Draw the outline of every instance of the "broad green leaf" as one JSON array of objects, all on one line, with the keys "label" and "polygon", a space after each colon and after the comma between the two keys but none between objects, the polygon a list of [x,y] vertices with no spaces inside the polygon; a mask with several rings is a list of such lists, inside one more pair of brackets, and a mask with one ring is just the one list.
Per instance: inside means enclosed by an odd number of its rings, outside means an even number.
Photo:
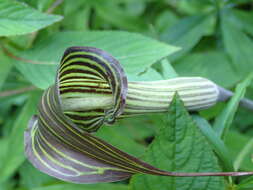
[{"label": "broad green leaf", "polygon": [[222,18],[221,16],[223,42],[225,47],[225,49],[228,54],[231,58],[233,62],[232,66],[233,66],[235,71],[236,71],[238,78],[241,79],[247,74],[252,71],[253,65],[252,52],[253,46],[253,42],[251,38],[245,33],[242,31],[238,23],[238,19],[235,23],[234,18],[233,12],[227,11],[223,11]]},{"label": "broad green leaf", "polygon": [[[204,13],[208,13],[215,10],[215,4],[213,0],[206,0],[202,1],[196,0],[181,0],[176,2],[179,4],[177,6],[179,10],[180,11],[184,13],[192,15],[197,14]],[[216,2],[219,0],[215,0]]]},{"label": "broad green leaf", "polygon": [[[5,138],[1,137],[0,140],[0,151],[1,149],[0,154],[0,160],[3,160],[5,156],[5,153],[7,149],[7,138]],[[1,168],[3,164],[1,161],[0,164],[0,168]]]},{"label": "broad green leaf", "polygon": [[250,34],[253,34],[253,19],[252,21],[253,12],[248,12],[240,10],[233,10],[232,13],[233,13],[232,16],[233,16],[230,20],[231,22],[241,29],[241,30]]},{"label": "broad green leaf", "polygon": [[[166,58],[162,60],[161,60],[159,64],[154,65],[153,68],[157,70],[156,71],[160,74],[160,78],[165,79],[163,80],[167,80],[169,79],[178,77],[178,75],[174,68],[171,64],[167,58]],[[154,80],[157,80],[155,77]]]},{"label": "broad green leaf", "polygon": [[161,61],[162,73],[163,78],[166,79],[178,77],[178,73],[175,71],[174,67],[172,67],[171,63],[167,60],[169,59],[165,59]]},{"label": "broad green leaf", "polygon": [[[139,142],[141,142],[144,144],[145,139],[147,139],[154,136],[159,128],[159,126],[161,126],[163,122],[162,121],[163,115],[159,114],[152,114],[148,115],[144,115],[133,118],[125,118],[119,122],[119,124],[118,129],[116,124],[115,128],[117,128],[114,130],[120,130],[122,134],[126,134],[132,138]],[[141,126],[142,127],[137,127],[137,126]]]},{"label": "broad green leaf", "polygon": [[[132,74],[128,74],[127,76],[130,82],[131,81],[147,81],[162,80],[163,78],[160,73],[158,73],[155,69],[154,70],[151,66],[147,71],[138,75]],[[165,78],[167,79],[170,77]]]},{"label": "broad green leaf", "polygon": [[53,0],[44,0],[36,1],[36,0],[34,1],[38,4],[37,5],[38,10],[43,11],[45,11],[49,9],[50,7],[50,6],[54,5],[52,4],[56,2]]},{"label": "broad green leaf", "polygon": [[[233,125],[237,127],[238,129],[242,129],[243,130],[248,128],[249,130],[250,131],[246,131],[244,132],[250,132],[251,127],[250,127],[253,123],[253,117],[250,116],[252,116],[252,112],[248,111],[250,110],[244,109],[238,109],[237,114],[236,112],[236,117],[234,119]],[[253,97],[251,96],[250,95],[252,91],[252,89],[250,85],[247,89],[247,94],[249,93],[248,97]],[[248,133],[247,135],[251,135],[252,134]]]},{"label": "broad green leaf", "polygon": [[55,76],[57,66],[65,49],[70,46],[93,46],[104,50],[113,55],[123,66],[127,74],[136,75],[144,71],[154,63],[175,52],[178,48],[171,46],[143,36],[138,34],[123,32],[104,31],[106,32],[60,32],[47,38],[43,39],[32,49],[21,53],[20,56],[26,59],[32,60],[35,64],[29,63],[22,63],[18,62],[16,65],[26,78],[39,88],[46,88],[53,83]]},{"label": "broad green leaf", "polygon": [[41,1],[33,0],[18,0],[21,1],[29,5],[30,6],[31,6],[39,10],[40,11],[46,11],[50,6],[51,5],[54,3],[54,0],[39,0]]},{"label": "broad green leaf", "polygon": [[209,52],[193,53],[184,57],[178,61],[173,65],[178,73],[182,76],[199,76],[207,78],[213,81],[221,86],[226,87],[226,88],[231,87],[238,81],[238,77],[236,73],[234,71],[230,61],[226,55],[224,53],[216,51],[207,51]]},{"label": "broad green leaf", "polygon": [[[29,96],[30,95],[25,93],[23,94],[19,94],[11,96],[0,97],[0,108],[1,106],[0,113],[0,125],[2,125],[1,128],[1,135],[4,137],[8,137],[9,133],[10,134],[15,121],[21,110],[22,106],[28,98]],[[14,111],[12,111],[14,106],[18,108]],[[5,83],[6,86],[6,84],[8,85],[10,83]],[[7,93],[6,90],[5,92],[1,92],[3,93]]]},{"label": "broad green leaf", "polygon": [[[146,8],[147,4],[145,1],[136,1],[130,2],[131,1],[127,2],[125,6],[126,6],[126,12],[130,15],[138,17],[141,17],[144,12]],[[141,20],[145,21],[144,19]]]},{"label": "broad green leaf", "polygon": [[155,29],[155,33],[157,31],[159,33],[164,33],[167,28],[169,28],[178,22],[178,18],[179,19],[175,13],[171,11],[167,10],[165,11],[164,11],[156,17],[155,23],[154,25]]},{"label": "broad green leaf", "polygon": [[21,183],[22,187],[27,187],[25,188],[32,189],[38,187],[40,187],[47,184],[52,183],[56,181],[57,180],[43,173],[36,169],[27,161],[25,161],[21,166],[19,169],[20,181],[20,185]]},{"label": "broad green leaf", "polygon": [[180,51],[171,57],[170,56],[170,60],[173,60],[180,57],[184,55],[192,49],[206,33],[209,27],[213,25],[213,22],[214,16],[212,15],[205,16],[201,15],[197,15],[199,16],[194,16],[183,18],[185,19],[180,20],[174,25],[170,27],[164,32],[161,35],[161,40],[173,45],[183,48]]},{"label": "broad green leaf", "polygon": [[4,36],[19,35],[34,32],[38,30],[54,23],[62,19],[62,17],[60,16],[44,14],[22,3],[14,1],[8,1],[0,0],[0,36]]},{"label": "broad green leaf", "polygon": [[199,111],[199,115],[207,120],[209,120],[214,119],[217,115],[221,113],[221,112],[225,106],[225,103],[223,102],[218,102],[217,104],[212,107],[209,108],[205,110],[201,110]]},{"label": "broad green leaf", "polygon": [[247,142],[247,143],[240,152],[236,159],[234,163],[235,169],[238,170],[242,164],[242,163],[245,159],[249,160],[250,165],[251,166],[248,168],[246,168],[250,171],[253,171],[251,170],[253,169],[248,169],[251,168],[252,165],[253,167],[253,161],[252,157],[253,151],[253,139],[251,139],[251,140]]},{"label": "broad green leaf", "polygon": [[127,11],[121,6],[116,4],[115,1],[113,2],[108,3],[108,1],[100,1],[96,0],[98,1],[94,1],[95,5],[95,8],[99,17],[101,17],[101,18],[114,26],[116,26],[126,30],[135,31],[144,31],[146,30],[148,25],[146,24],[145,23],[143,19],[140,19],[140,18],[127,13]]},{"label": "broad green leaf", "polygon": [[[231,0],[226,2],[232,4],[233,3],[239,5],[249,3],[253,1],[249,0]],[[220,1],[221,1],[222,0],[220,0]]]},{"label": "broad green leaf", "polygon": [[31,115],[35,113],[38,97],[38,93],[34,93],[26,103],[23,108],[20,114],[16,120],[12,129],[12,131],[9,137],[8,138],[7,145],[7,149],[1,162],[5,164],[3,165],[2,165],[0,169],[1,173],[0,183],[3,182],[11,176],[22,163],[25,159],[24,154],[24,144],[23,137],[24,131],[27,126],[28,120],[30,119]]},{"label": "broad green leaf", "polygon": [[31,190],[129,190],[128,186],[127,185],[115,184],[99,184],[81,185],[76,184],[62,183],[64,184],[52,185],[46,186],[44,187],[34,188]]},{"label": "broad green leaf", "polygon": [[218,156],[220,160],[222,163],[222,165],[226,171],[234,171],[233,163],[232,161],[232,157],[226,146],[222,140],[220,139],[211,126],[205,119],[197,115],[193,115],[193,118],[201,132],[206,138],[210,145]]},{"label": "broad green leaf", "polygon": [[85,19],[83,18],[88,18],[90,13],[91,13],[91,6],[87,3],[90,1],[84,0],[75,0],[75,2],[74,4],[72,0],[65,0],[63,6],[64,22],[61,23],[65,30],[83,30],[88,29],[89,23],[89,19]]},{"label": "broad green leaf", "polygon": [[238,186],[238,190],[251,190],[253,187],[253,176],[249,177],[243,180]]},{"label": "broad green leaf", "polygon": [[[188,172],[220,171],[217,159],[212,151],[210,146],[205,138],[201,133],[184,107],[182,101],[176,96],[170,106],[166,121],[166,125],[163,126],[153,142],[149,147],[145,156],[146,160],[157,167],[165,169],[169,171]],[[178,189],[183,190],[220,190],[224,189],[223,177],[191,177],[187,178],[173,177],[164,177],[141,175],[135,175],[131,180],[131,185],[133,190],[159,189],[163,190],[167,189],[174,190]]]},{"label": "broad green leaf", "polygon": [[227,105],[218,117],[217,116],[214,125],[214,129],[218,135],[220,137],[224,138],[233,120],[240,101],[244,96],[246,92],[247,87],[251,84],[253,77],[253,73],[252,73],[242,82],[237,85],[235,92],[235,94],[231,99]]},{"label": "broad green leaf", "polygon": [[1,67],[0,72],[0,92],[2,87],[2,86],[10,71],[12,67],[12,64],[9,58],[5,56],[1,50],[0,52]]},{"label": "broad green leaf", "polygon": [[9,180],[7,181],[3,182],[5,183],[0,183],[0,190],[13,190],[15,186],[15,181],[13,180]]},{"label": "broad green leaf", "polygon": [[113,145],[121,150],[129,153],[138,157],[142,156],[144,153],[145,148],[144,146],[137,143],[129,137],[128,137],[120,131],[122,126],[115,126],[111,127],[102,127],[95,135],[101,138],[107,142]]},{"label": "broad green leaf", "polygon": [[253,137],[244,135],[236,131],[232,130],[228,132],[225,142],[227,146],[231,153],[231,157],[233,157],[235,170],[238,171],[238,169],[242,171],[252,171],[253,169],[253,162],[252,158],[253,152],[252,138]]}]

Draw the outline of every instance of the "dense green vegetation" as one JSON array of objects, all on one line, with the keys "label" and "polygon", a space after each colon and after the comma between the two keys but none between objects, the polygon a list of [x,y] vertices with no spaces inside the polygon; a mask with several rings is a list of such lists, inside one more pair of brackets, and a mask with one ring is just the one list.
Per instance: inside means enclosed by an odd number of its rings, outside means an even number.
[{"label": "dense green vegetation", "polygon": [[253,190],[253,177],[164,177],[138,174],[125,181],[113,183],[82,185],[69,183],[56,179],[38,171],[26,159],[24,153],[24,132],[32,115],[37,113],[37,104],[44,90],[54,83],[57,66],[65,49],[70,46],[92,46],[105,50],[119,60],[126,72],[129,81],[152,81],[173,78],[177,76],[199,76],[207,78],[221,86],[236,92],[230,101],[224,103],[220,103],[209,109],[189,114],[179,100],[175,101],[168,109],[168,113],[147,115],[121,120],[112,126],[108,127],[102,127],[95,135],[101,138],[122,150],[166,171],[201,172],[253,171],[253,124],[252,111],[238,107],[240,99],[245,96],[253,100],[252,72],[253,68],[253,2],[249,0],[115,0],[0,0],[0,190],[36,190],[87,189],[91,190],[110,189],[124,190],[128,189],[137,190],[147,189],[158,190]]}]

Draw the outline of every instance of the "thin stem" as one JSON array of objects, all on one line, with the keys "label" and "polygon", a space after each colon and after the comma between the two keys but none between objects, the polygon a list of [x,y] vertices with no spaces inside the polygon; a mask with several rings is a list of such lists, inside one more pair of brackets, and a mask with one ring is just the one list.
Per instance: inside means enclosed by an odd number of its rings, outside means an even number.
[{"label": "thin stem", "polygon": [[37,88],[34,86],[27,86],[29,87],[25,87],[20,89],[15,90],[11,90],[0,92],[0,98],[4,97],[11,96],[19,94],[30,91],[34,90]]},{"label": "thin stem", "polygon": [[[219,86],[218,86],[220,94],[219,92],[218,102],[219,101],[221,101],[222,102],[227,100],[233,96],[234,94],[234,93],[230,91]],[[252,111],[253,111],[253,101],[246,98],[242,98],[239,103],[240,105],[241,106]]]},{"label": "thin stem", "polygon": [[1,45],[1,47],[4,53],[11,58],[16,60],[19,61],[25,62],[33,64],[41,64],[41,62],[38,62],[31,60],[19,57],[15,55],[6,48],[5,47]]},{"label": "thin stem", "polygon": [[52,4],[51,8],[50,6],[49,9],[45,12],[49,14],[53,13],[56,8],[63,3],[63,0],[57,0]]},{"label": "thin stem", "polygon": [[189,173],[173,172],[160,172],[159,174],[164,176],[168,176],[183,177],[188,177],[205,176],[246,176],[253,175],[253,172],[212,172],[196,173]]}]

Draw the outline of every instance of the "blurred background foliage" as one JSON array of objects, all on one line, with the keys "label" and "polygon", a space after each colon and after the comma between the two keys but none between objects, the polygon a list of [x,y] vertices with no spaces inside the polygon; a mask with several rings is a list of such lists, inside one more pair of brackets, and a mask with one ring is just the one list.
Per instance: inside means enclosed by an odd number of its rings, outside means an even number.
[{"label": "blurred background foliage", "polygon": [[[228,89],[234,90],[236,85],[246,77],[253,69],[253,0],[116,0],[16,0],[0,0],[0,142],[0,190],[28,190],[95,189],[113,189],[117,190],[134,189],[142,189],[135,179],[131,181],[132,186],[128,186],[129,181],[111,184],[79,185],[66,183],[50,177],[37,171],[25,158],[23,154],[23,134],[30,116],[36,112],[36,106],[43,89],[53,83],[56,66],[51,64],[59,61],[65,46],[85,43],[104,48],[124,62],[133,62],[126,69],[131,80],[146,80],[167,79],[177,76],[200,76],[205,77]],[[118,123],[113,127],[104,127],[97,135],[129,153],[142,158],[146,147],[153,139],[158,130],[163,123],[163,115],[151,115],[134,119],[127,119]],[[231,128],[226,135],[225,144],[230,152],[235,168],[248,171],[253,170],[252,158],[253,154],[253,121],[252,112],[239,108],[235,115],[231,114]],[[253,177],[245,179],[241,177],[234,182],[241,185],[206,187],[210,189],[253,189]],[[214,107],[198,113],[213,124],[216,117],[220,115],[226,106],[223,102]],[[163,57],[167,55],[167,50],[163,43],[181,48],[180,50],[161,61]],[[251,84],[247,91],[246,97],[253,99],[253,87]],[[129,33],[118,33],[115,31],[124,31],[142,34],[144,36],[133,36]],[[175,186],[169,189],[201,189],[197,186],[180,188]],[[108,30],[104,33],[93,32],[98,31]],[[162,43],[153,42],[150,37]],[[155,48],[158,53],[151,55]],[[128,54],[136,57],[123,57]]]}]

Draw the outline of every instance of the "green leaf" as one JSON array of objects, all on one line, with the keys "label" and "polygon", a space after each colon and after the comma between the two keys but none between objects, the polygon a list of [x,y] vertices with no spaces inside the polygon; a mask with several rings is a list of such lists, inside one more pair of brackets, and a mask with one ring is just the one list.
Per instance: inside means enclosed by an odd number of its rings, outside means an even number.
[{"label": "green leaf", "polygon": [[227,1],[227,2],[232,4],[233,3],[239,5],[249,3],[253,1],[249,0],[229,0],[231,1]]},{"label": "green leaf", "polygon": [[[5,152],[7,151],[7,141],[8,143],[7,138],[0,138],[0,151],[1,149],[0,154],[0,160],[3,160],[5,156]],[[2,164],[4,163],[0,162],[0,168],[4,165]]]},{"label": "green leaf", "polygon": [[[88,29],[89,25],[89,19],[85,19],[83,18],[88,18],[90,13],[91,13],[91,6],[89,6],[88,1],[80,0],[76,0],[74,4],[72,0],[65,0],[63,5],[64,17],[64,22],[61,23],[65,30],[84,30]],[[81,11],[78,10],[83,10]]]},{"label": "green leaf", "polygon": [[1,176],[0,183],[3,182],[11,176],[22,163],[25,159],[24,154],[24,146],[23,135],[24,131],[27,126],[28,120],[30,119],[31,115],[35,113],[38,97],[38,93],[34,93],[26,103],[23,108],[21,112],[15,122],[10,135],[8,138],[7,145],[7,149],[1,161],[3,164],[0,169],[1,173]]},{"label": "green leaf", "polygon": [[252,190],[253,186],[253,176],[249,177],[243,180],[238,186],[238,190]]},{"label": "green leaf", "polygon": [[157,16],[155,22],[154,26],[155,30],[159,33],[164,33],[164,31],[168,28],[172,26],[178,21],[178,17],[177,16],[174,12],[167,10],[165,11],[164,11]]},{"label": "green leaf", "polygon": [[44,14],[26,5],[26,4],[14,1],[8,1],[0,0],[0,36],[4,36],[19,35],[34,32],[38,30],[54,23],[62,19],[62,17],[60,16]]},{"label": "green leaf", "polygon": [[[244,132],[248,134],[246,135],[251,135],[250,131],[252,131],[253,128],[250,128],[250,127],[253,123],[253,117],[250,116],[252,116],[252,112],[248,111],[250,110],[244,109],[238,109],[237,114],[236,112],[236,117],[234,119],[233,125],[235,125],[238,129],[243,131]],[[251,95],[253,91],[252,90],[252,85],[247,88],[247,93],[245,93],[249,96],[247,97],[252,97]],[[245,132],[244,130],[245,128]],[[247,130],[248,128],[249,130]]]},{"label": "green leaf", "polygon": [[46,88],[53,83],[55,76],[57,66],[60,60],[60,58],[66,48],[70,46],[93,46],[104,50],[113,55],[123,66],[127,74],[136,75],[144,71],[156,62],[169,55],[175,52],[178,48],[171,46],[143,36],[138,34],[123,32],[104,31],[106,32],[59,32],[47,38],[42,39],[33,49],[23,52],[20,56],[26,59],[32,60],[35,64],[29,63],[22,63],[18,62],[16,66],[23,74],[26,78],[39,88]]},{"label": "green leaf", "polygon": [[0,92],[2,87],[2,86],[10,71],[12,67],[12,64],[9,58],[5,56],[1,50],[0,52],[1,67],[0,72]]},{"label": "green leaf", "polygon": [[115,184],[96,184],[84,185],[74,184],[65,183],[57,185],[52,185],[44,187],[37,188],[31,189],[34,190],[129,190],[129,189],[127,185]]},{"label": "green leaf", "polygon": [[[162,121],[163,115],[161,114],[151,114],[147,115],[141,115],[135,118],[125,118],[122,120],[120,120],[118,125],[119,129],[115,127],[115,130],[120,130],[122,134],[126,134],[133,139],[134,139],[138,142],[143,142],[141,143],[145,144],[145,139],[149,138],[155,135],[157,130],[159,129],[159,126],[161,126],[163,122]],[[141,127],[135,127],[137,126],[143,126]]]},{"label": "green leaf", "polygon": [[133,31],[143,31],[147,30],[147,24],[145,24],[144,20],[140,18],[130,14],[121,6],[116,4],[115,1],[111,2],[105,1],[100,1],[96,0],[98,1],[94,1],[95,5],[95,8],[99,17],[101,17],[101,18],[114,26],[116,26],[123,29]]},{"label": "green leaf", "polygon": [[238,82],[238,77],[236,73],[234,71],[230,61],[226,55],[226,54],[221,52],[215,51],[207,51],[209,52],[194,53],[190,53],[192,54],[186,56],[179,60],[173,65],[178,73],[182,76],[199,76],[207,78],[213,81],[221,86],[226,87],[226,88],[231,87],[237,82]]},{"label": "green leaf", "polygon": [[233,120],[240,101],[244,96],[246,92],[247,87],[250,85],[253,78],[253,73],[252,73],[243,81],[237,85],[235,92],[235,94],[231,99],[227,105],[218,117],[216,117],[214,125],[214,129],[218,135],[220,137],[224,137],[226,134]]},{"label": "green leaf", "polygon": [[218,136],[208,122],[203,118],[197,115],[194,115],[193,118],[202,133],[206,138],[210,145],[218,156],[221,161],[223,166],[226,171],[234,171],[233,163],[231,157],[232,159],[232,157],[225,144],[224,143]]},{"label": "green leaf", "polygon": [[20,182],[22,186],[27,188],[30,189],[42,186],[53,182],[57,180],[43,173],[36,169],[27,161],[25,161],[21,166],[19,169],[20,181]]},{"label": "green leaf", "polygon": [[[207,13],[212,11],[215,10],[214,1],[212,0],[206,0],[202,1],[196,0],[183,0],[179,1],[175,1],[179,4],[177,6],[179,10],[180,11],[186,14],[193,15],[199,14],[202,13]],[[216,2],[220,0],[215,0]]]},{"label": "green leaf", "polygon": [[236,171],[238,171],[238,169],[242,171],[252,171],[253,169],[253,164],[252,155],[253,153],[252,136],[249,135],[249,136],[244,135],[236,131],[232,130],[228,132],[225,143],[226,143],[227,146],[231,153],[231,157],[234,158],[234,166]]},{"label": "green leaf", "polygon": [[165,80],[170,78],[174,78],[178,77],[178,73],[175,71],[174,67],[172,67],[171,63],[167,60],[169,59],[165,59],[161,61],[162,73],[163,79],[165,79]]},{"label": "green leaf", "polygon": [[202,37],[206,33],[209,26],[214,24],[213,23],[214,15],[202,16],[204,15],[197,15],[199,16],[194,16],[188,17],[179,21],[174,25],[168,28],[165,32],[161,34],[161,40],[162,40],[168,43],[182,48],[180,51],[171,57],[170,56],[170,60],[174,60],[184,55],[192,49],[199,41]]},{"label": "green leaf", "polygon": [[[176,96],[171,104],[165,125],[161,129],[159,133],[148,149],[145,157],[148,162],[158,167],[170,171],[187,172],[220,171],[220,169],[216,158],[204,136],[200,132],[198,128],[189,115],[183,105],[182,101]],[[224,189],[223,177],[191,177],[187,178],[177,177],[164,177],[141,175],[135,175],[131,180],[132,190],[161,189],[167,189],[174,190],[178,189],[183,190],[220,190]]]},{"label": "green leaf", "polygon": [[14,180],[9,180],[7,181],[3,182],[5,183],[0,183],[0,190],[13,190],[15,186],[16,185]]},{"label": "green leaf", "polygon": [[221,19],[222,27],[222,32],[223,40],[225,48],[226,51],[231,58],[233,62],[232,66],[233,66],[235,71],[236,71],[238,79],[241,79],[253,69],[253,62],[252,55],[253,43],[252,39],[245,33],[242,31],[240,26],[241,24],[238,19],[236,20],[235,21],[233,12],[227,11],[223,11]]},{"label": "green leaf", "polygon": [[121,134],[121,130],[122,126],[115,126],[113,127],[102,127],[96,134],[98,137],[113,145],[121,150],[126,152],[132,155],[134,155],[138,157],[142,156],[144,153],[145,148],[143,145],[139,144],[133,140],[129,137],[122,133]]},{"label": "green leaf", "polygon": [[238,10],[233,10],[233,14],[235,15],[234,22],[236,22],[238,26],[241,29],[246,32],[247,32],[252,35],[253,33],[253,19],[252,21],[253,12],[249,12]]},{"label": "green leaf", "polygon": [[29,5],[30,6],[35,8],[39,10],[40,11],[46,11],[50,6],[51,5],[53,4],[54,0],[39,0],[41,1],[33,0],[19,0]]},{"label": "green leaf", "polygon": [[[11,132],[13,126],[16,119],[20,112],[22,107],[29,96],[29,94],[22,94],[20,95],[8,96],[0,98],[0,106],[1,108],[0,112],[1,128],[1,134],[3,137],[3,138],[7,137],[6,140]],[[17,107],[17,109],[13,112],[12,113],[13,106]],[[8,83],[7,83],[7,84],[11,85]],[[5,153],[6,152],[2,153],[5,154]]]},{"label": "green leaf", "polygon": [[[133,74],[129,74],[127,75],[128,79],[130,79],[132,81],[147,81],[162,80],[163,78],[160,73],[158,73],[155,69],[154,70],[151,66],[148,70],[143,73],[142,73],[138,75]],[[168,79],[167,77],[166,79]]]}]

